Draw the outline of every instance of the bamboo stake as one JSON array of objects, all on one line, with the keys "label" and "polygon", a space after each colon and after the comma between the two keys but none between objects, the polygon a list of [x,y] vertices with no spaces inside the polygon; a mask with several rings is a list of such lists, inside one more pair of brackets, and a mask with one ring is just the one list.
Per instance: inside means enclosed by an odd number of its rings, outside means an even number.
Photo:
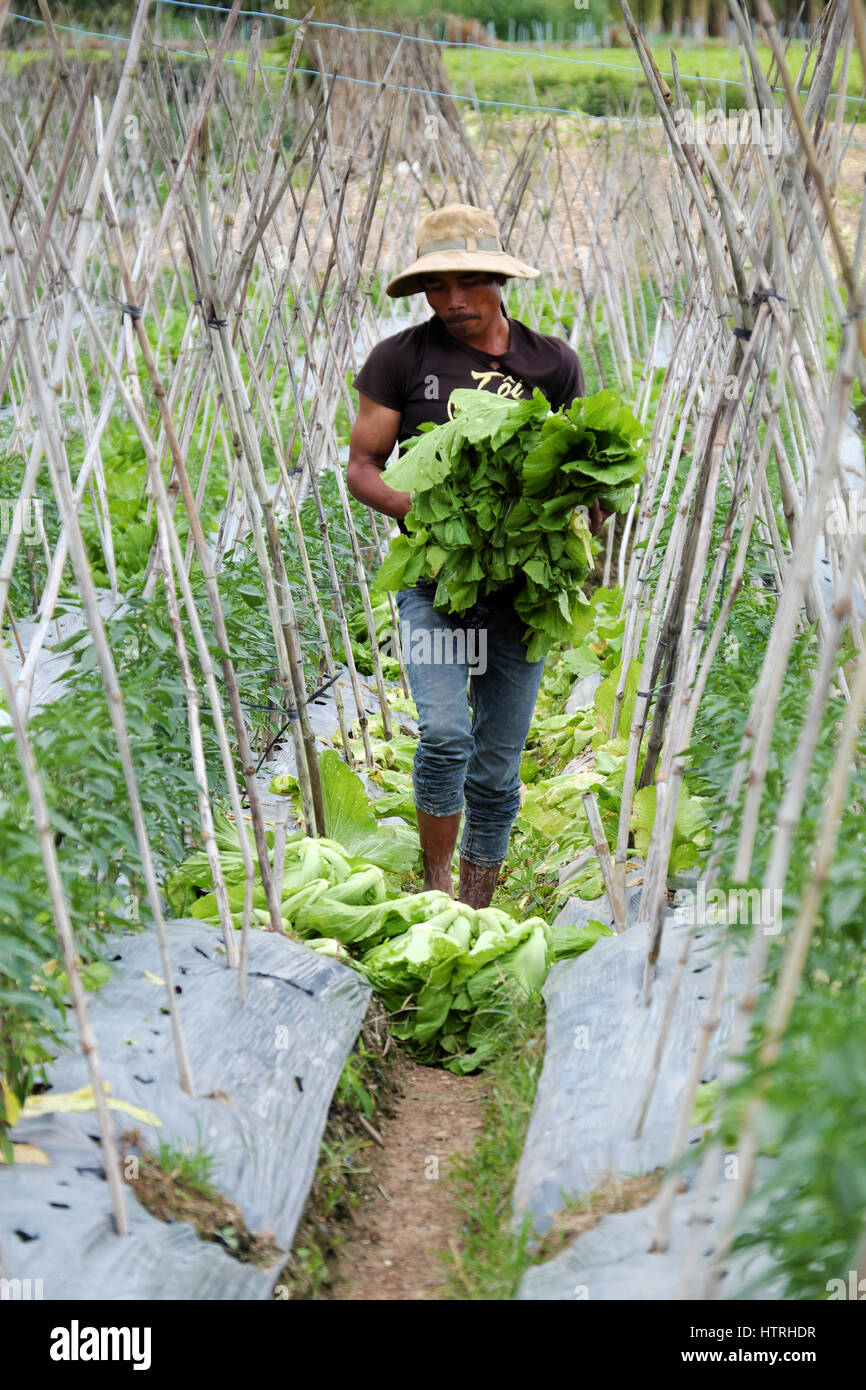
[{"label": "bamboo stake", "polygon": [[[759,1054],[759,1065],[764,1073],[775,1064],[781,1052],[784,1034],[790,1019],[815,926],[817,915],[831,869],[856,752],[860,726],[866,706],[866,649],[861,649],[850,702],[847,707],[840,740],[829,781],[829,793],[825,801],[813,872],[808,882],[790,938]],[[757,1125],[764,1104],[762,1093],[767,1081],[763,1076],[760,1090],[748,1102],[739,1143],[740,1181],[733,1185],[725,1216],[725,1229],[719,1243],[717,1259],[724,1259],[733,1241],[735,1221],[752,1188],[758,1151]],[[718,1276],[715,1270],[710,1273],[710,1290],[715,1291]]]},{"label": "bamboo stake", "polygon": [[613,918],[614,930],[618,935],[626,929],[625,901],[624,888],[620,883],[614,871],[614,867],[595,796],[592,791],[582,792],[582,799],[595,850],[603,877]]},{"label": "bamboo stake", "polygon": [[[56,845],[43,786],[24,722],[17,709],[11,675],[2,644],[0,644],[0,677],[15,736],[19,757],[26,782],[34,819],[34,828],[38,842],[74,1010],[80,1044],[94,1098],[115,1230],[121,1237],[130,1234],[118,1155],[111,1118],[106,1100],[101,1061],[96,1037],[93,1030],[79,969],[69,911],[57,856]],[[2,229],[8,233],[8,223]]]},{"label": "bamboo stake", "polygon": [[295,711],[291,724],[296,755],[297,771],[308,832],[324,834],[324,816],[321,787],[312,733],[309,724],[296,620],[271,501],[251,416],[248,396],[231,342],[223,331],[227,323],[225,308],[217,283],[213,251],[214,245],[206,183],[207,121],[203,124],[197,178],[200,216],[202,220],[203,281],[207,284],[212,323],[216,335],[214,361],[238,439],[240,474],[252,513],[252,497],[258,499],[269,555],[265,553],[263,536],[254,522],[253,534],[274,635],[286,709]]}]

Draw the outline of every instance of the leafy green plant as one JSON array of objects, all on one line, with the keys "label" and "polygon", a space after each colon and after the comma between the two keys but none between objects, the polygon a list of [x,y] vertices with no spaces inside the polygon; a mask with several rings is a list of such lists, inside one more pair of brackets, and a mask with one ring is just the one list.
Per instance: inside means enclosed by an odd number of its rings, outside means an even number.
[{"label": "leafy green plant", "polygon": [[[388,886],[383,868],[346,850],[336,840],[297,838],[287,843],[282,888],[281,910],[286,930],[325,954],[338,956],[356,967],[371,982],[391,1014],[393,1035],[410,1043],[420,1060],[445,1059],[445,1065],[458,1072],[473,1071],[495,1052],[499,988],[504,983],[530,996],[539,989],[547,969],[548,950],[581,949],[592,942],[568,943],[537,917],[518,921],[495,907],[476,911],[438,891],[405,894]],[[206,856],[199,850],[170,876],[165,887],[171,903],[202,920],[218,923],[218,910]],[[224,856],[229,903],[236,926],[241,926],[244,895],[239,852],[232,847]],[[370,814],[372,829],[361,821],[361,841],[367,852],[377,853],[376,837],[390,856],[394,845]],[[263,887],[255,885],[252,897],[253,923],[269,926]],[[358,820],[351,814],[342,821],[350,840],[356,835]],[[221,845],[231,841],[224,821],[220,828]],[[338,785],[331,777],[326,783],[331,794]]]},{"label": "leafy green plant", "polygon": [[[39,532],[40,520],[49,551],[53,552],[60,534],[59,512],[54,497],[47,465],[43,463],[37,474],[31,502],[27,508],[18,513],[18,524],[22,530],[8,593],[9,605],[17,620],[37,611],[41,593],[48,575],[48,562]],[[4,506],[3,525],[7,526],[14,515],[13,509],[17,503],[24,477],[26,461],[22,455],[4,453],[0,429],[0,501]],[[0,615],[0,626],[6,625],[6,612]]]},{"label": "leafy green plant", "polygon": [[209,1198],[215,1195],[214,1183],[216,1162],[214,1156],[207,1153],[198,1146],[188,1145],[182,1149],[160,1139],[156,1159],[159,1166],[168,1177],[181,1183],[187,1188]]},{"label": "leafy green plant", "polygon": [[[28,729],[44,786],[65,895],[86,984],[96,987],[105,982],[105,934],[149,920],[147,904],[140,894],[141,864],[126,787],[102,682],[86,633],[61,644],[75,656],[74,676],[68,677],[58,698],[32,716]],[[0,1024],[0,1072],[9,1090],[3,1105],[3,1126],[10,1124],[8,1094],[21,1103],[43,1077],[42,1065],[64,1045],[68,982],[57,964],[60,955],[52,907],[33,825],[32,812],[14,741],[7,730],[0,729]],[[180,678],[165,661],[166,619],[158,604],[135,603],[106,625],[123,694],[146,830],[159,874],[183,855],[189,825],[197,821],[196,785],[191,765],[185,700]]]},{"label": "leafy green plant", "polygon": [[414,833],[401,833],[398,828],[380,825],[359,778],[333,750],[324,750],[319,759],[326,826],[329,836],[341,843],[350,854],[366,858],[383,868],[397,872],[408,870],[415,862],[418,854]]},{"label": "leafy green plant", "polygon": [[[131,422],[114,419],[111,423],[103,439],[101,451],[115,552],[118,587],[125,590],[143,575],[153,544],[156,532],[155,519],[147,520],[145,490],[147,467],[143,447]],[[101,538],[92,508],[80,513],[92,574],[97,585],[107,586],[109,581]]]},{"label": "leafy green plant", "polygon": [[[804,974],[777,1063],[767,1070],[759,1059],[771,989],[778,980],[788,932],[812,868],[814,844],[822,820],[826,778],[833,755],[836,724],[843,711],[841,700],[833,699],[825,712],[791,855],[783,902],[781,933],[770,944],[765,980],[737,1085],[713,1098],[712,1122],[729,1148],[735,1147],[748,1101],[759,1094],[765,1105],[757,1141],[766,1160],[754,1192],[740,1216],[736,1248],[769,1254],[771,1269],[785,1280],[785,1298],[826,1299],[828,1282],[855,1267],[866,1209],[863,1097],[863,1044],[866,1037],[863,948],[866,943],[866,889],[862,874],[862,807],[866,802],[866,739],[862,739],[852,772],[851,789]],[[730,618],[732,641],[711,670],[689,754],[693,778],[711,822],[719,818],[769,635],[774,597],[759,580],[745,586]],[[767,779],[750,882],[761,884],[796,741],[806,716],[811,675],[817,656],[813,629],[806,629],[797,637],[791,653],[774,722]],[[723,890],[730,885],[730,867],[740,823],[736,807],[717,883]],[[728,929],[735,939],[751,932],[749,923],[732,922]],[[761,558],[756,553],[753,571],[760,575]]]},{"label": "leafy green plant", "polygon": [[375,1107],[374,1097],[364,1083],[364,1068],[357,1055],[353,1053],[347,1059],[339,1079],[335,1094],[338,1101],[345,1106],[351,1106],[369,1119],[372,1115]]},{"label": "leafy green plant", "polygon": [[593,564],[586,509],[596,497],[607,512],[627,509],[642,468],[643,427],[612,391],[578,400],[554,413],[538,388],[529,401],[510,401],[486,391],[458,390],[452,393],[454,417],[443,425],[426,427],[382,476],[391,487],[413,493],[412,507],[405,520],[407,534],[394,539],[376,581],[377,592],[410,586],[421,578],[436,579],[435,606],[463,614],[480,598],[514,584],[514,609],[523,621],[528,660],[539,660],[555,642],[569,638],[578,604],[587,603],[579,585]]},{"label": "leafy green plant", "polygon": [[[743,1213],[735,1249],[748,1250],[762,1247],[770,1254],[776,1273],[785,1277],[787,1298],[804,1299],[827,1298],[829,1279],[847,1279],[848,1270],[856,1268],[866,1203],[866,1011],[861,1006],[843,1007],[853,1002],[850,993],[809,990],[799,1005],[793,1028],[764,1093],[767,1104],[760,1140],[763,1151],[772,1155],[766,1174]],[[750,1090],[760,1073],[749,1072]]]}]

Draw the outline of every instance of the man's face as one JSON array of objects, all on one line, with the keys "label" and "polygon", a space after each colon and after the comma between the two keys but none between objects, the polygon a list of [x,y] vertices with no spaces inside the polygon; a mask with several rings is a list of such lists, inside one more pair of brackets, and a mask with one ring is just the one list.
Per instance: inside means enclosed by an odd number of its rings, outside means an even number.
[{"label": "man's face", "polygon": [[440,272],[423,276],[422,283],[428,303],[452,334],[462,339],[481,336],[501,312],[501,286],[504,278],[488,272]]}]

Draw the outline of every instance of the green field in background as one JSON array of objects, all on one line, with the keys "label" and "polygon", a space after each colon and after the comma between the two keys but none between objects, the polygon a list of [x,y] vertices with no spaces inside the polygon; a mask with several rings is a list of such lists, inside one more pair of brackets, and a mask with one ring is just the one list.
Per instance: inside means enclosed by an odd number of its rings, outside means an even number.
[{"label": "green field in background", "polygon": [[[456,92],[464,96],[473,90],[480,101],[533,103],[526,73],[530,74],[539,104],[584,111],[594,115],[614,114],[631,100],[636,81],[642,89],[642,110],[648,115],[654,107],[636,56],[631,48],[588,49],[551,45],[536,53],[525,45],[503,45],[492,49],[448,48],[442,51],[444,64]],[[739,50],[722,43],[698,48],[673,40],[682,86],[692,100],[703,95],[708,105],[721,95],[727,110],[744,106]],[[847,87],[848,97],[862,97],[864,84],[859,55],[852,54]],[[652,48],[655,61],[672,86],[670,43],[658,43]],[[788,49],[788,66],[796,78],[804,59],[805,43],[792,41]],[[848,102],[846,120],[866,119],[866,103]],[[772,58],[768,48],[757,49],[765,72]],[[546,53],[580,61],[566,63],[545,57]],[[836,69],[835,92],[842,67],[841,56]],[[836,104],[831,98],[828,114],[833,117]],[[726,78],[723,89],[717,79]],[[707,84],[704,93],[700,78]]]},{"label": "green field in background", "polygon": [[[452,87],[459,97],[477,97],[480,103],[516,104],[516,109],[537,104],[596,116],[615,115],[626,109],[639,89],[641,115],[655,117],[655,108],[636,56],[631,46],[602,49],[551,44],[538,50],[527,44],[503,44],[487,47],[442,47],[440,51]],[[673,45],[682,85],[691,102],[703,98],[709,108],[720,98],[728,111],[745,106],[739,49],[720,41],[697,47],[681,39],[653,44],[653,54],[661,72],[673,86],[670,49]],[[851,57],[847,88],[846,122],[866,120],[866,100],[851,100],[864,97],[862,62],[855,50]],[[53,62],[51,50],[42,46],[0,51],[0,69],[11,77],[31,63]],[[117,54],[117,46],[94,46],[67,52],[81,61],[105,61]],[[264,46],[264,62],[281,68],[286,60],[288,44],[278,41]],[[796,78],[804,59],[805,42],[792,40],[787,49],[788,66]],[[247,55],[246,44],[231,50],[234,63],[243,62]],[[178,53],[175,61],[180,65],[199,63],[200,58]],[[763,45],[757,51],[766,72],[772,55]],[[843,62],[838,58],[833,90],[837,91]],[[302,57],[300,68],[315,69],[313,57]],[[834,119],[836,102],[832,97],[828,104],[828,117]],[[281,79],[278,70],[267,74],[277,85]],[[778,104],[784,104],[781,89],[777,82]]]}]

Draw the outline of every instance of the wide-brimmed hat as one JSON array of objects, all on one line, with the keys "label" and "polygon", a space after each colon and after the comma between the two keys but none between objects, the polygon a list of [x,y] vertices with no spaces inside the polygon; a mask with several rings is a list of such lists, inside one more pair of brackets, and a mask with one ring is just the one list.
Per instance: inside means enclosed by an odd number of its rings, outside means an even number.
[{"label": "wide-brimmed hat", "polygon": [[451,204],[427,214],[420,219],[416,228],[416,257],[412,264],[386,286],[386,293],[393,298],[422,292],[421,276],[441,272],[485,271],[510,277],[535,278],[540,271],[510,256],[502,247],[496,222],[492,215],[470,205]]}]

